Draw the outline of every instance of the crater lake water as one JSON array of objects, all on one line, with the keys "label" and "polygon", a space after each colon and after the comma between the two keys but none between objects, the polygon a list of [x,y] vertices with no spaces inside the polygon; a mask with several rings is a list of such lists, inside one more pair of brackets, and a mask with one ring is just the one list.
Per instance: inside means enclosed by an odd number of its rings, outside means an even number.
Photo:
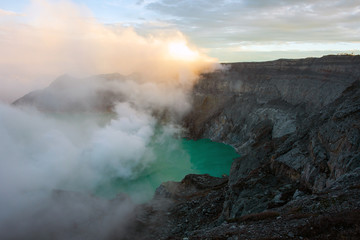
[{"label": "crater lake water", "polygon": [[156,189],[162,182],[171,181],[179,181],[185,177],[185,175],[193,173],[198,174],[208,174],[212,176],[219,177],[225,174],[228,176],[233,159],[239,157],[236,151],[230,146],[222,143],[214,142],[208,139],[190,140],[183,138],[178,139],[172,138],[153,142],[152,145],[156,160],[137,176],[133,179],[114,179],[98,186],[95,192],[96,195],[108,198],[113,198],[119,193],[123,192],[127,194],[136,202],[143,202],[151,199]]},{"label": "crater lake water", "polygon": [[[97,182],[89,188],[84,189],[77,187],[78,178],[75,175],[75,180],[71,177],[59,185],[59,189],[75,191],[84,191],[89,192],[97,196],[111,199],[121,193],[125,193],[131,197],[133,201],[140,203],[150,200],[153,196],[156,189],[162,182],[171,181],[180,181],[188,174],[208,174],[212,176],[219,177],[225,174],[228,175],[234,158],[239,157],[235,149],[228,145],[222,143],[214,142],[208,139],[192,140],[180,137],[181,133],[175,128],[159,124],[153,127],[154,133],[146,147],[147,151],[144,156],[135,156],[140,158],[138,162],[140,164],[133,169],[131,168],[131,175],[124,178],[113,178],[111,173],[120,169],[108,169],[110,174],[106,174],[106,172],[101,172],[101,181]],[[112,114],[80,113],[69,114],[63,113],[52,114],[47,117],[60,121],[66,125],[71,139],[77,143],[85,142],[93,137],[95,129],[107,129],[113,119],[117,117]],[[110,153],[111,161],[123,161],[121,151],[116,148],[106,149],[106,152],[117,150],[113,153]],[[130,154],[122,166],[132,165],[132,156]],[[116,138],[104,139],[104,142],[118,141],[123,142],[128,140],[121,141],[121,139]],[[106,162],[107,154],[102,154],[105,156],[98,159],[100,162]],[[108,166],[104,163],[104,166],[100,164],[94,165],[102,167]],[[79,146],[85,152],[89,149]],[[109,128],[109,132],[118,130]],[[84,164],[92,164],[88,161],[84,161]],[[84,155],[86,160],[88,156]]]}]

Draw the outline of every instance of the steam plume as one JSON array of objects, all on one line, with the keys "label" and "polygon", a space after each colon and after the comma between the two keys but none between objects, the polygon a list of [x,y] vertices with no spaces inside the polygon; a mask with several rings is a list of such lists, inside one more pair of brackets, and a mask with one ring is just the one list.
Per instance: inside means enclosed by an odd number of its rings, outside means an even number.
[{"label": "steam plume", "polygon": [[[47,86],[54,77],[66,73],[77,77],[63,76],[43,90],[34,92],[18,101],[19,108],[0,102],[0,238],[22,238],[26,237],[47,238],[51,233],[61,239],[83,239],[91,236],[95,239],[107,238],[114,228],[121,229],[122,219],[129,215],[134,206],[129,199],[122,200],[115,205],[86,195],[59,193],[57,189],[65,189],[77,191],[90,191],[104,180],[111,178],[133,179],[156,160],[149,143],[155,138],[158,122],[154,113],[168,111],[175,120],[191,109],[188,94],[200,73],[218,68],[215,59],[211,59],[189,43],[184,35],[178,31],[141,36],[132,29],[116,25],[107,26],[98,22],[86,8],[67,1],[34,0],[24,14],[0,15],[0,83],[0,101],[11,102],[27,92]],[[168,129],[159,137],[168,138],[180,130],[169,121],[162,129]],[[96,115],[96,111],[103,109],[101,103],[104,99],[111,102],[112,113]],[[112,214],[101,214],[102,222],[94,220],[98,217],[94,211],[107,212]],[[70,106],[76,111],[63,115],[59,114]],[[89,77],[98,74],[116,72],[121,74],[106,75]],[[95,229],[93,236],[89,232],[90,228]],[[26,102],[33,106],[22,107]],[[87,227],[89,220],[93,224]]]}]

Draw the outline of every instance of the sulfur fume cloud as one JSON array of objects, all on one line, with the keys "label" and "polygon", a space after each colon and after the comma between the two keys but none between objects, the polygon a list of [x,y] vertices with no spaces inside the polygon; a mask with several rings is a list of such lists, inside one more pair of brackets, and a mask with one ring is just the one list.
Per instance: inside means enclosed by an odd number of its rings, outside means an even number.
[{"label": "sulfur fume cloud", "polygon": [[[134,179],[157,160],[151,145],[153,141],[166,142],[181,131],[175,121],[190,109],[189,91],[201,73],[217,69],[216,60],[208,57],[195,47],[190,45],[184,35],[177,31],[141,36],[132,29],[116,25],[109,26],[99,23],[87,8],[75,4],[70,1],[56,1],[34,0],[23,14],[0,14],[0,84],[0,238],[28,238],[47,239],[50,233],[58,239],[105,239],[113,234],[121,236],[113,230],[121,231],[126,228],[126,219],[130,216],[135,206],[126,196],[115,202],[91,197],[87,192],[92,192],[99,184],[112,178]],[[8,103],[37,88],[46,88],[32,92],[15,106]],[[171,116],[165,123],[157,119],[164,111]],[[103,111],[102,101],[111,102],[111,111]],[[50,84],[53,79],[65,73],[70,75],[64,75]],[[121,73],[109,75],[97,75],[103,73]],[[142,198],[141,192],[137,197]]]}]

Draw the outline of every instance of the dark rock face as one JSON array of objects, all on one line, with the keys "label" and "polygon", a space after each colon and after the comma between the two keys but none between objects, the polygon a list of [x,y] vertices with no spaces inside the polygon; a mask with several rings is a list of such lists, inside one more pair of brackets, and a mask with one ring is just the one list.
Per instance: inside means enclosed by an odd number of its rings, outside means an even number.
[{"label": "dark rock face", "polygon": [[359,139],[359,104],[360,56],[327,56],[319,59],[314,58],[298,60],[280,60],[272,62],[258,63],[241,63],[231,64],[228,71],[204,75],[197,85],[194,90],[194,111],[185,118],[185,124],[189,129],[190,136],[196,138],[209,138],[229,144],[235,147],[243,157],[234,162],[230,176],[230,184],[234,183],[240,178],[245,176],[253,169],[265,163],[271,163],[271,169],[278,175],[285,175],[293,180],[299,180],[313,191],[321,190],[328,186],[341,175],[358,166]]},{"label": "dark rock face", "polygon": [[[232,145],[243,156],[234,160],[229,176],[219,179],[204,175],[188,175],[179,183],[164,183],[157,191],[154,202],[167,201],[166,210],[155,210],[146,213],[147,224],[143,235],[132,235],[144,239],[248,239],[358,239],[360,235],[360,119],[360,56],[326,56],[321,58],[313,58],[297,60],[282,60],[260,63],[241,63],[227,64],[228,70],[204,75],[195,87],[193,93],[194,109],[184,120],[184,125],[189,129],[188,138],[208,138]],[[149,220],[154,219],[163,219],[162,223]]]},{"label": "dark rock face", "polygon": [[278,138],[294,132],[305,117],[311,113],[319,111],[337,98],[360,77],[360,71],[358,67],[360,63],[360,56],[328,56],[319,59],[315,58],[296,60],[279,60],[271,62],[257,63],[241,63],[227,64],[229,70],[204,75],[194,89],[194,106],[192,114],[189,114],[185,121],[192,137],[199,138],[207,137],[219,141],[227,142],[243,153],[251,143],[259,138],[261,133],[261,126],[266,126],[270,120],[273,128],[271,132],[272,138]]}]

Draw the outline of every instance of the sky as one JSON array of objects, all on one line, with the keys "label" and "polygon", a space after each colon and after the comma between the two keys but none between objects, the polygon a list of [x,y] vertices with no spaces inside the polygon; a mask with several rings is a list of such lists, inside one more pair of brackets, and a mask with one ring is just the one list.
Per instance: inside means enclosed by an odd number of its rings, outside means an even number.
[{"label": "sky", "polygon": [[[97,20],[104,24],[132,27],[140,34],[150,34],[157,31],[168,31],[179,30],[187,36],[190,42],[206,51],[209,56],[217,58],[221,62],[256,61],[271,60],[281,58],[293,58],[316,57],[328,54],[349,53],[359,54],[360,46],[360,0],[345,0],[339,1],[317,0],[181,0],[105,0],[101,1],[91,0],[72,0],[72,2],[88,9]],[[18,0],[14,1],[0,0],[0,16],[21,16],[32,0]],[[60,2],[55,0],[49,2]]]}]

